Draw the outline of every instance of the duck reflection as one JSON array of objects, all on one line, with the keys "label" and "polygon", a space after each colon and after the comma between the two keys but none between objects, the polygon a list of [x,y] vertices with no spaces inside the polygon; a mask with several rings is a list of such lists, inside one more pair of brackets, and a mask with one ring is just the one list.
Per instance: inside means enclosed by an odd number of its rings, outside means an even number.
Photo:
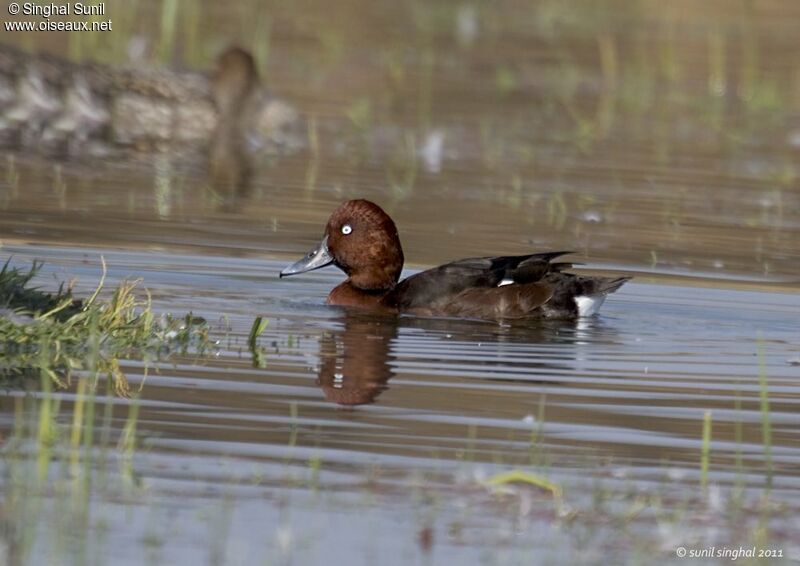
[{"label": "duck reflection", "polygon": [[[415,361],[437,365],[454,363],[453,371],[463,378],[486,378],[490,373],[492,381],[517,384],[558,383],[557,376],[567,373],[581,373],[592,365],[591,357],[598,344],[610,344],[618,341],[615,330],[595,318],[576,321],[539,321],[535,324],[526,323],[502,324],[477,320],[372,314],[357,310],[343,309],[342,329],[326,332],[319,341],[320,361],[317,383],[322,389],[327,400],[345,406],[363,405],[374,402],[386,389],[398,366],[398,351],[405,351],[405,355],[421,356]],[[420,336],[436,345],[414,355],[415,343]]]},{"label": "duck reflection", "polygon": [[270,96],[262,85],[254,57],[247,50],[232,46],[219,55],[211,80],[211,93],[217,113],[217,119],[209,150],[209,168],[213,186],[222,199],[221,210],[234,212],[250,195],[256,158],[266,148],[276,149],[290,144],[292,137],[291,131],[297,120],[297,114],[291,106]]},{"label": "duck reflection", "polygon": [[354,406],[372,403],[388,387],[387,383],[393,376],[391,345],[397,336],[398,326],[398,317],[374,315],[360,312],[343,311],[343,329],[325,333],[320,340],[320,363],[317,383],[322,389],[327,400],[345,406]]},{"label": "duck reflection", "polygon": [[[342,309],[342,328],[326,332],[320,339],[319,348],[320,361],[317,381],[327,400],[347,407],[372,403],[388,388],[388,382],[395,374],[397,354],[403,340],[422,333],[440,346],[433,350],[425,348],[424,362],[439,365],[446,358],[452,360],[453,352],[462,352],[468,357],[469,369],[463,367],[459,370],[463,376],[493,374],[496,381],[532,384],[541,382],[540,375],[561,375],[565,371],[582,371],[589,352],[585,348],[597,342],[613,342],[616,334],[596,320],[578,321],[541,321],[536,324],[499,324],[480,321],[375,314],[357,310]],[[537,345],[534,350],[520,349],[520,345]]]},{"label": "duck reflection", "polygon": [[252,153],[248,151],[242,146],[241,139],[235,132],[225,132],[213,140],[209,152],[209,168],[212,186],[216,194],[220,199],[219,209],[223,212],[236,212],[249,197],[252,189],[252,183],[254,164]]},{"label": "duck reflection", "polygon": [[216,125],[209,150],[209,168],[213,186],[222,199],[221,210],[228,211],[236,208],[239,201],[245,199],[249,194],[253,170],[253,153],[248,146],[248,129],[245,120],[249,107],[248,102],[253,100],[254,94],[259,88],[259,79],[253,56],[240,48],[232,47],[221,54],[218,58],[211,82],[212,97],[218,116]]}]

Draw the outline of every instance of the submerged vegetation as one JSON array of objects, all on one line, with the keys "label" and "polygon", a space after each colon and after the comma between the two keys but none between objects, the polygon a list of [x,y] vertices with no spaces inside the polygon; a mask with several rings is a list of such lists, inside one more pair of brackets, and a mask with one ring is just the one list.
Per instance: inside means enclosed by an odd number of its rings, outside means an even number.
[{"label": "submerged vegetation", "polygon": [[[34,286],[34,281],[43,264],[36,262],[29,268],[12,267],[9,260],[0,271],[0,386],[8,389],[33,382],[32,395],[5,397],[13,402],[14,425],[9,438],[0,438],[1,471],[5,496],[0,502],[0,509],[12,519],[1,519],[0,561],[15,564],[36,563],[40,557],[31,554],[37,538],[37,526],[50,514],[51,506],[61,518],[55,532],[61,549],[68,534],[60,528],[78,524],[88,531],[90,497],[132,492],[139,482],[133,469],[133,458],[139,443],[137,428],[139,400],[126,401],[132,392],[118,360],[134,358],[147,365],[175,354],[204,354],[209,347],[207,322],[190,314],[183,317],[154,314],[148,292],[145,299],[137,298],[137,281],[123,281],[109,293],[104,293],[105,271],[94,293],[86,299],[74,298],[71,285],[62,285],[53,293]],[[113,407],[121,401],[128,404],[128,414],[119,430],[112,431]],[[116,457],[120,470],[112,479],[106,472],[113,441],[117,444]],[[66,405],[53,389],[72,386],[71,401]],[[81,553],[75,559],[79,563],[87,557]]]},{"label": "submerged vegetation", "polygon": [[46,375],[61,388],[70,382],[73,372],[83,370],[98,374],[107,374],[113,381],[115,390],[124,396],[129,393],[128,382],[119,367],[119,359],[135,357],[147,362],[156,361],[174,353],[205,352],[208,346],[208,333],[205,321],[190,314],[180,318],[167,314],[159,316],[152,311],[150,298],[139,299],[135,293],[137,282],[124,281],[106,298],[102,298],[105,276],[105,263],[103,277],[92,296],[84,300],[73,298],[71,287],[62,286],[53,294],[32,286],[32,282],[42,266],[36,262],[27,270],[12,266],[7,262],[0,272],[0,341],[0,371],[6,380],[38,371]]},{"label": "submerged vegetation", "polygon": [[[301,527],[286,513],[265,524],[264,535],[244,556],[278,555],[296,558],[279,563],[304,563],[303,558],[325,547],[328,537],[344,536],[342,530],[360,526],[361,515],[373,522],[375,506],[392,506],[391,537],[409,552],[431,553],[434,547],[450,546],[455,549],[489,545],[494,554],[482,563],[600,563],[626,554],[635,563],[650,563],[655,555],[668,560],[687,547],[729,549],[743,559],[760,557],[746,552],[762,552],[761,558],[793,559],[791,533],[779,526],[797,513],[797,502],[772,493],[770,489],[741,491],[737,485],[707,479],[711,438],[710,413],[706,412],[702,433],[703,457],[698,474],[687,468],[681,475],[665,464],[641,478],[621,460],[610,460],[594,472],[589,483],[578,473],[567,473],[548,464],[513,466],[497,461],[490,463],[475,457],[475,439],[481,436],[476,426],[468,426],[461,441],[465,456],[456,466],[421,464],[400,469],[378,463],[358,469],[327,458],[324,448],[302,450],[297,438],[311,429],[299,416],[296,402],[288,407],[291,426],[281,429],[286,456],[254,467],[234,456],[208,455],[200,458],[221,461],[222,476],[201,471],[181,476],[177,493],[174,481],[153,473],[139,478],[134,464],[147,444],[138,431],[139,402],[99,395],[80,378],[74,402],[62,402],[45,383],[41,395],[14,398],[14,427],[0,449],[4,494],[0,504],[5,513],[3,541],[13,548],[13,564],[39,564],[48,551],[59,553],[53,564],[80,564],[128,537],[142,542],[122,563],[140,563],[143,554],[153,563],[169,563],[160,555],[188,533],[182,529],[159,532],[157,524],[174,522],[177,511],[191,505],[193,521],[214,534],[194,544],[200,555],[216,556],[216,564],[243,563],[242,554],[228,555],[225,548],[236,545],[237,520],[253,501],[268,501],[280,487],[292,492],[293,513],[332,516],[345,513],[349,520],[327,523],[319,541],[304,541]],[[181,495],[205,487],[224,492],[224,505]],[[127,416],[113,420],[114,407],[127,404]],[[489,518],[491,524],[474,541],[476,526]],[[396,527],[397,515],[410,522],[409,529]],[[343,483],[342,471],[350,469],[354,476]],[[326,434],[316,426],[317,445]],[[373,524],[374,536],[388,536]],[[271,517],[268,506],[259,507],[259,512]],[[653,486],[652,478],[665,478]],[[388,522],[378,516],[378,526]]]}]

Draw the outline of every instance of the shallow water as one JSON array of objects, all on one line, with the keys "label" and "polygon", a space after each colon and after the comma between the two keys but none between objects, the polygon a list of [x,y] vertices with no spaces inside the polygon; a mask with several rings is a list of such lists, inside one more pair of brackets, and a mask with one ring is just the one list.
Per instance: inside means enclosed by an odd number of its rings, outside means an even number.
[{"label": "shallow water", "polygon": [[[136,273],[152,291],[157,311],[192,312],[208,319],[220,340],[218,357],[210,361],[181,360],[143,378],[142,363],[124,362],[123,370],[134,385],[144,382],[137,427],[145,441],[134,463],[137,478],[148,487],[148,503],[133,514],[162,518],[201,509],[208,516],[197,526],[179,530],[160,543],[159,559],[170,564],[175,556],[190,556],[182,545],[218,521],[229,529],[226,544],[246,548],[245,556],[278,547],[281,532],[292,540],[285,552],[300,563],[319,560],[327,544],[345,544],[336,557],[373,562],[362,528],[380,538],[374,549],[382,563],[394,563],[393,544],[414,555],[425,491],[442,490],[447,501],[434,506],[442,560],[474,558],[471,551],[513,542],[511,549],[496,554],[524,560],[548,539],[535,529],[553,529],[531,518],[521,536],[500,510],[501,521],[473,516],[466,521],[469,535],[448,536],[441,530],[463,521],[463,507],[474,505],[475,494],[462,494],[452,478],[489,475],[510,467],[545,466],[550,477],[572,487],[574,497],[591,497],[596,481],[612,492],[666,490],[698,481],[703,416],[711,410],[713,433],[710,481],[724,490],[738,485],[757,492],[769,481],[760,427],[759,351],[768,377],[773,467],[772,494],[791,502],[800,488],[798,426],[797,322],[800,311],[796,294],[633,282],[608,300],[601,317],[576,324],[556,323],[502,327],[487,323],[407,317],[384,319],[338,312],[322,305],[322,297],[339,276],[328,271],[289,281],[275,278],[283,263],[273,260],[33,246],[6,246],[20,266],[35,258],[47,261],[42,281],[78,276],[78,292],[88,294],[99,273],[98,257],[102,252],[109,267],[109,284]],[[247,334],[255,314],[269,318],[269,325],[259,340],[261,358],[255,361],[247,346]],[[101,506],[109,522],[131,512],[124,501]],[[119,431],[125,420],[127,402],[115,399],[111,431]],[[310,460],[322,463],[312,491],[292,486],[308,482]],[[140,546],[114,529],[106,537],[109,546]],[[268,536],[243,528],[258,517]],[[13,394],[2,401],[4,414],[13,415]],[[68,415],[73,395],[65,392],[60,410]],[[199,560],[209,548],[194,549]],[[133,533],[154,528],[146,522]],[[415,493],[410,504],[402,494]]]},{"label": "shallow water", "polygon": [[[251,185],[235,189],[211,183],[202,148],[155,155],[53,157],[9,147],[0,163],[0,239],[14,266],[45,260],[38,282],[48,289],[74,277],[79,297],[93,292],[106,259],[109,286],[125,278],[142,278],[158,312],[193,313],[209,320],[218,351],[212,359],[180,359],[155,369],[126,360],[121,367],[133,385],[142,384],[137,429],[143,444],[131,460],[115,448],[132,402],[105,397],[96,464],[101,480],[88,490],[89,512],[80,527],[94,536],[81,543],[59,523],[69,476],[54,472],[35,523],[35,548],[27,563],[106,563],[323,563],[594,563],[670,559],[678,546],[754,543],[783,549],[785,558],[800,557],[797,533],[800,484],[800,192],[797,188],[797,27],[800,9],[788,1],[730,5],[645,2],[568,10],[548,1],[531,10],[510,1],[501,8],[347,3],[331,21],[314,1],[301,9],[277,4],[263,25],[269,29],[267,76],[275,92],[296,104],[307,122],[308,140],[296,153],[263,157]],[[383,318],[342,312],[324,305],[324,297],[342,276],[332,269],[280,281],[276,274],[315,243],[333,206],[350,197],[371,198],[385,207],[398,224],[411,271],[459,257],[569,248],[588,271],[633,274],[636,278],[607,300],[598,318],[575,323],[497,324],[411,317]],[[554,508],[547,494],[523,490],[510,500],[489,493],[482,480],[509,469],[533,470],[563,486],[568,508]],[[728,518],[721,497],[738,489],[754,499],[767,490],[782,506],[756,531]],[[174,63],[206,68],[227,36],[220,30],[192,48],[175,46]],[[703,422],[711,414],[709,498],[698,503]],[[11,438],[22,392],[0,396],[0,433]],[[254,357],[246,341],[255,315],[270,320]],[[772,439],[765,453],[761,377],[766,376]],[[76,393],[61,391],[60,419],[67,423]],[[224,31],[245,17],[235,11],[217,15]],[[11,535],[3,540],[8,564],[21,559]],[[118,64],[124,56],[111,49],[102,57]],[[669,522],[667,515],[688,512],[686,521]],[[52,50],[61,39],[54,36],[40,42]],[[20,474],[9,459],[6,478]]]}]

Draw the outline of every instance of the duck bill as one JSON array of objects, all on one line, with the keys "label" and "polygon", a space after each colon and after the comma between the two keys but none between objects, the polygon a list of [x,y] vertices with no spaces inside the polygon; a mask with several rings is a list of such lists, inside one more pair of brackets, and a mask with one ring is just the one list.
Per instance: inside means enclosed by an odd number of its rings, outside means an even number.
[{"label": "duck bill", "polygon": [[318,269],[326,266],[334,262],[334,258],[329,251],[327,244],[328,237],[326,235],[317,247],[313,249],[301,259],[287,267],[280,272],[280,277],[290,276]]}]

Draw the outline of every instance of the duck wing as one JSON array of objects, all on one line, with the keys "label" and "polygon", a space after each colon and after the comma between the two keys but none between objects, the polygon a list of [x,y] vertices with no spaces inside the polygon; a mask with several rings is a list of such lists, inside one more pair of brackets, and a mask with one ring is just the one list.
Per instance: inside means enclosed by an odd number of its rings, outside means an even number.
[{"label": "duck wing", "polygon": [[568,263],[552,263],[553,259],[571,252],[548,252],[542,253],[514,256],[469,258],[456,261],[415,274],[399,283],[389,299],[401,311],[438,315],[473,316],[480,318],[509,318],[529,315],[530,311],[548,301],[552,295],[551,285],[544,281],[547,275],[572,266]]}]

